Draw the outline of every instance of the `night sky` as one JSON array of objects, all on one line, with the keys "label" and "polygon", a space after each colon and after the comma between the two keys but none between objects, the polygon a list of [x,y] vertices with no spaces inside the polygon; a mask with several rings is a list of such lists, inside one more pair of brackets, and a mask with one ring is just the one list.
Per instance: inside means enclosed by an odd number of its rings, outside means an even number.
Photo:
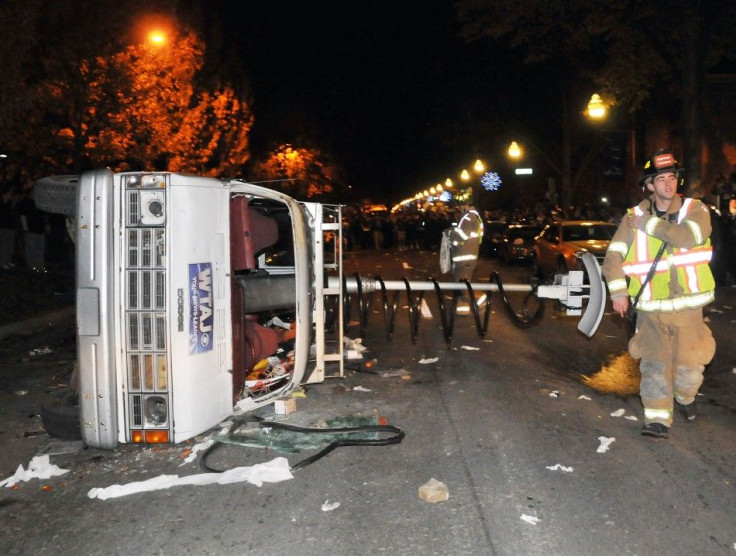
[{"label": "night sky", "polygon": [[224,1],[203,16],[222,27],[222,53],[243,70],[252,89],[255,124],[251,135],[255,157],[279,143],[318,148],[341,164],[346,182],[374,197],[395,201],[457,173],[479,157],[489,160],[511,136],[508,129],[511,113],[524,109],[519,93],[534,81],[515,57],[486,41],[466,44],[460,36],[451,0],[434,0],[423,2],[252,2]]}]

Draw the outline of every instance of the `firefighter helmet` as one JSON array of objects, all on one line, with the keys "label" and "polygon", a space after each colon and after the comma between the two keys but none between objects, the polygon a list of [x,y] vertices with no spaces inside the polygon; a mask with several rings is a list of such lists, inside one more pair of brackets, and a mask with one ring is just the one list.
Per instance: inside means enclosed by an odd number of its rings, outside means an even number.
[{"label": "firefighter helmet", "polygon": [[672,152],[662,149],[660,149],[652,155],[650,159],[645,163],[643,173],[638,182],[642,188],[655,176],[662,173],[675,173],[679,177],[684,170],[677,162]]}]

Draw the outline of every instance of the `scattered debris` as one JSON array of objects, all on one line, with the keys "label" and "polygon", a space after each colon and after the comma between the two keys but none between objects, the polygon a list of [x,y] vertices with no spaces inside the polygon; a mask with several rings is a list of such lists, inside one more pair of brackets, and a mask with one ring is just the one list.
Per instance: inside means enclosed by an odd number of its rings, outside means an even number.
[{"label": "scattered debris", "polygon": [[471,351],[475,351],[480,350],[480,348],[466,345],[462,345],[461,348],[462,349]]},{"label": "scattered debris", "polygon": [[430,319],[433,317],[430,309],[424,297],[421,301],[420,306],[420,310],[422,317],[426,319]]},{"label": "scattered debris", "polygon": [[719,313],[719,314],[723,313],[723,311],[719,309],[715,308],[711,308],[708,310],[712,313]]},{"label": "scattered debris", "polygon": [[597,449],[597,453],[604,453],[608,451],[611,444],[615,441],[614,437],[599,436],[598,439],[601,444]]},{"label": "scattered debris", "polygon": [[28,390],[17,390],[13,393],[17,396],[24,396],[28,394]]},{"label": "scattered debris", "polygon": [[381,373],[381,376],[385,378],[394,377],[399,377],[403,380],[411,380],[411,374],[403,368],[395,371],[385,372]]},{"label": "scattered debris", "polygon": [[580,399],[590,401],[591,401],[591,398],[585,395],[581,395],[577,398]]},{"label": "scattered debris", "polygon": [[371,390],[360,385],[358,386],[353,387],[353,391],[367,392],[371,392]]},{"label": "scattered debris", "polygon": [[412,267],[406,262],[402,262],[402,265],[403,269],[412,269]]},{"label": "scattered debris", "polygon": [[287,415],[292,413],[297,410],[297,402],[296,398],[290,397],[275,400],[274,405],[274,411],[276,415]]},{"label": "scattered debris", "polygon": [[196,459],[198,452],[203,451],[209,448],[214,442],[213,438],[208,438],[203,441],[192,446],[188,454],[184,459],[184,461],[181,465],[188,463],[190,463]]},{"label": "scattered debris", "polygon": [[435,363],[437,362],[439,358],[437,357],[433,358],[423,358],[418,361],[419,364],[428,364]]},{"label": "scattered debris", "polygon": [[47,346],[41,346],[43,347],[35,348],[29,352],[30,357],[31,356],[42,355],[53,353],[53,350],[51,349]]},{"label": "scattered debris", "polygon": [[434,503],[446,501],[449,499],[449,489],[445,484],[433,478],[432,478],[426,483],[418,488],[418,497],[425,502]]},{"label": "scattered debris", "polygon": [[610,416],[615,417],[620,417],[624,415],[625,413],[625,409],[623,408],[621,408],[617,410],[611,413],[610,412]]},{"label": "scattered debris", "polygon": [[362,338],[352,339],[346,336],[343,340],[344,345],[345,349],[345,355],[347,359],[363,359],[363,352],[367,349],[362,343]]},{"label": "scattered debris", "polygon": [[552,466],[546,466],[546,468],[552,471],[555,471],[560,470],[564,472],[573,472],[573,467],[567,467],[562,465],[558,463]]},{"label": "scattered debris", "polygon": [[553,391],[549,393],[549,397],[555,397],[555,398],[559,397],[560,393],[558,392],[560,391],[554,390]]},{"label": "scattered debris", "polygon": [[633,421],[638,421],[638,418],[636,416],[632,415],[627,415],[629,416],[625,416],[625,419]]},{"label": "scattered debris", "polygon": [[592,376],[581,375],[581,379],[584,384],[602,393],[615,394],[624,397],[639,394],[640,379],[639,364],[637,360],[632,359],[628,352],[623,352],[611,360]]},{"label": "scattered debris", "polygon": [[270,327],[279,327],[287,330],[291,330],[291,323],[287,323],[285,322],[277,316],[275,316],[266,322],[263,326]]},{"label": "scattered debris", "polygon": [[321,505],[321,510],[324,512],[332,511],[336,509],[340,506],[340,502],[336,502],[330,503],[328,499]]},{"label": "scattered debris", "polygon": [[522,520],[533,525],[535,525],[540,521],[539,518],[525,514],[522,514],[521,517]]},{"label": "scattered debris", "polygon": [[23,436],[26,438],[41,436],[47,434],[45,430],[41,429],[43,430],[30,431],[26,431]]},{"label": "scattered debris", "polygon": [[23,466],[19,465],[14,475],[0,482],[0,486],[13,487],[19,482],[24,481],[28,481],[34,478],[47,479],[67,473],[69,470],[59,468],[57,465],[50,464],[49,455],[39,455],[33,457],[28,466],[28,470],[24,470]]},{"label": "scattered debris", "polygon": [[240,482],[247,482],[260,487],[264,483],[274,483],[293,478],[287,459],[283,457],[277,457],[269,462],[243,467],[238,467],[219,473],[204,473],[181,477],[174,475],[162,475],[143,481],[135,482],[124,485],[115,484],[104,488],[92,488],[88,493],[88,498],[105,500],[137,493],[151,491],[167,489],[174,486],[220,484],[230,484]]}]

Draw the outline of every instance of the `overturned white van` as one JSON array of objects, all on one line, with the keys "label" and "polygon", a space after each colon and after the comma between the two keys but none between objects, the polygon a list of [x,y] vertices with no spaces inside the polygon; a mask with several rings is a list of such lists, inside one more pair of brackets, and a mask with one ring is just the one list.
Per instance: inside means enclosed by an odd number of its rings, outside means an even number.
[{"label": "overturned white van", "polygon": [[[76,243],[77,315],[80,426],[83,440],[91,447],[112,448],[119,443],[178,443],[204,432],[235,412],[251,410],[285,395],[303,383],[321,381],[327,376],[343,376],[341,243],[340,206],[299,202],[281,193],[237,180],[225,180],[162,172],[115,173],[99,169],[78,176],[53,176],[37,181],[34,195],[40,209],[67,214]],[[328,288],[327,272],[335,275]]]}]

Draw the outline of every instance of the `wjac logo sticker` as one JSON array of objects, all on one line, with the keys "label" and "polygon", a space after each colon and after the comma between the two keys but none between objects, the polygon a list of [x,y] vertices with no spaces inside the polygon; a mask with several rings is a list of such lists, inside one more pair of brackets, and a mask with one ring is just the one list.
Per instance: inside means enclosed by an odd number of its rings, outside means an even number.
[{"label": "wjac logo sticker", "polygon": [[189,264],[189,298],[190,302],[189,341],[189,350],[190,354],[200,353],[212,350],[213,313],[214,309],[212,290],[212,263],[200,263],[198,264]]}]

